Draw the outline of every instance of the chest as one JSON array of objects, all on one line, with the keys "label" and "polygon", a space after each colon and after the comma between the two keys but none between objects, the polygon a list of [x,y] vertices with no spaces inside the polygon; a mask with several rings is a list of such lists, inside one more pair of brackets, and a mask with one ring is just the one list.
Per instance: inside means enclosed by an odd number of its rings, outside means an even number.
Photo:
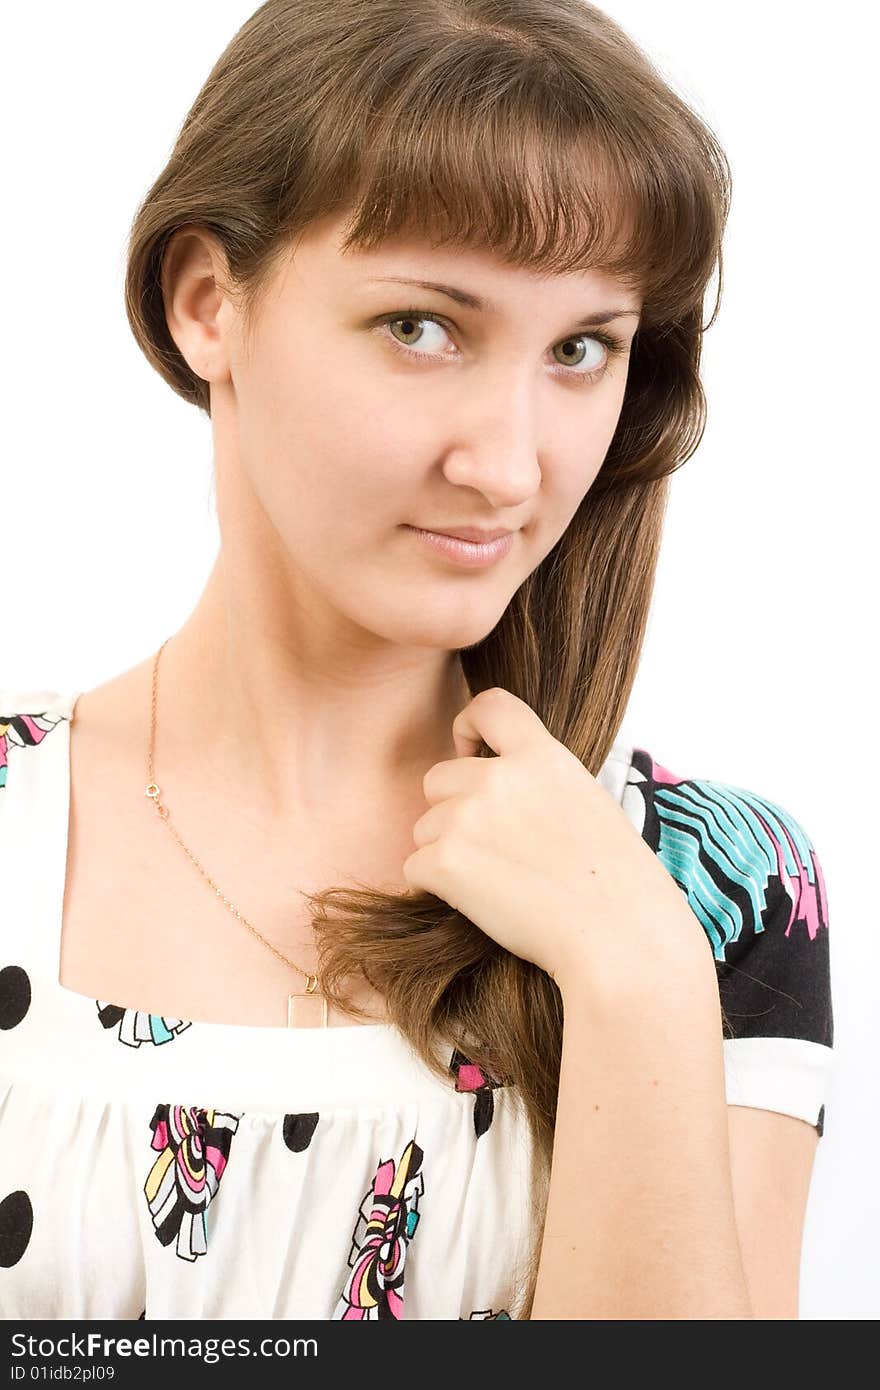
[{"label": "chest", "polygon": [[[59,971],[61,985],[94,998],[174,1018],[248,1025],[285,1025],[288,994],[304,990],[305,977],[272,952],[268,943],[307,973],[317,969],[310,908],[302,894],[328,887],[366,885],[405,892],[402,864],[413,850],[412,825],[425,806],[417,802],[393,815],[368,815],[358,806],[329,807],[316,824],[258,827],[236,814],[233,797],[227,815],[196,793],[181,794],[164,822],[143,792],[143,777],[133,775],[124,786],[118,769],[98,777],[79,777],[72,754],[70,806]],[[352,999],[381,1019],[381,1000],[364,982],[352,982]],[[357,1021],[332,1009],[327,1022],[337,1026]]]}]

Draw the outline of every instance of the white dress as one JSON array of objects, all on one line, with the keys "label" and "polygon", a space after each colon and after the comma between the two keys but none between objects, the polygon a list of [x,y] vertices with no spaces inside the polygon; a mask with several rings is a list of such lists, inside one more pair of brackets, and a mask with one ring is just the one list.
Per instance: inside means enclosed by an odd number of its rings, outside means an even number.
[{"label": "white dress", "polygon": [[[483,1074],[456,1050],[449,1051],[447,1084],[432,1074],[392,1024],[304,1029],[197,1022],[150,1015],[131,1002],[95,1000],[59,984],[60,934],[68,835],[71,715],[78,693],[0,690],[0,1316],[6,1319],[479,1319],[523,1316],[522,1277],[541,1232],[533,1214],[533,1153],[517,1090]],[[816,854],[798,823],[773,803],[719,783],[674,778],[643,750],[616,744],[598,776],[599,783],[621,803],[685,892],[717,960],[721,997],[734,1031],[723,1040],[727,1101],[791,1113],[822,1129],[832,1041],[825,892]]]}]

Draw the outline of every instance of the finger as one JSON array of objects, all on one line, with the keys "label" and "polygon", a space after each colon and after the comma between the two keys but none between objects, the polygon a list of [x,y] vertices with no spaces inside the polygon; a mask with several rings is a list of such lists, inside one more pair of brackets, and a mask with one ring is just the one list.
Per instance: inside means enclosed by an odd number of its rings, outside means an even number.
[{"label": "finger", "polygon": [[539,732],[549,736],[540,718],[530,706],[502,687],[493,687],[479,693],[454,719],[452,729],[456,750],[460,757],[475,756],[484,742],[497,754],[511,753],[531,742]]},{"label": "finger", "polygon": [[452,803],[448,801],[444,801],[425,812],[415,823],[412,832],[413,843],[418,847],[423,847],[436,841],[449,825],[449,809]]},{"label": "finger", "polygon": [[423,778],[423,793],[429,804],[439,803],[451,797],[470,794],[477,790],[484,775],[488,760],[480,757],[459,757],[438,762],[429,769]]},{"label": "finger", "polygon": [[416,849],[403,863],[403,875],[410,887],[431,893],[459,911],[464,892],[463,885],[474,878],[474,869],[463,849],[456,852],[456,863],[454,867],[450,867],[448,846],[445,839],[441,838]]}]

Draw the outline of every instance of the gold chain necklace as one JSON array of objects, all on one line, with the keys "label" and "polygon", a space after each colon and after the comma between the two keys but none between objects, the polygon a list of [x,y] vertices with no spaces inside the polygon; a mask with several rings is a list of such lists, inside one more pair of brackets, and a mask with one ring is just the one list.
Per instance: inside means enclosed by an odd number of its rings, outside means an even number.
[{"label": "gold chain necklace", "polygon": [[151,728],[148,768],[148,784],[145,789],[146,796],[152,800],[160,817],[186,854],[224,904],[249,931],[280,960],[306,978],[305,991],[288,995],[288,1027],[317,1027],[315,1005],[320,1002],[320,1026],[327,1026],[327,998],[319,989],[320,980],[317,974],[306,972],[264,937],[225,896],[210,876],[185,844],[170,821],[168,809],[160,799],[161,789],[155,781],[154,766],[157,702],[158,665],[161,654],[170,639],[168,637],[157,652],[153,662]]}]

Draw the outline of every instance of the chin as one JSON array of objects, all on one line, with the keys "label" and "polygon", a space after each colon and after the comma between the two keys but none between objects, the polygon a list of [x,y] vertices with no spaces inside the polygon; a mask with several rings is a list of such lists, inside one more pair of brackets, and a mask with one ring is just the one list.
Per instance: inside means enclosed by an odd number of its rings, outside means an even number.
[{"label": "chin", "polygon": [[475,599],[464,611],[460,599],[453,604],[436,603],[432,613],[430,598],[424,596],[420,602],[413,593],[411,609],[402,613],[398,610],[394,615],[388,614],[386,623],[377,623],[375,611],[370,626],[376,633],[401,646],[451,651],[477,645],[493,630],[505,611],[506,603],[500,606],[496,600],[490,603],[484,595],[481,601]]},{"label": "chin", "polygon": [[479,645],[492,631],[497,624],[497,619],[489,624],[456,624],[427,626],[423,624],[409,629],[409,635],[397,638],[398,645],[409,647],[451,652]]}]

